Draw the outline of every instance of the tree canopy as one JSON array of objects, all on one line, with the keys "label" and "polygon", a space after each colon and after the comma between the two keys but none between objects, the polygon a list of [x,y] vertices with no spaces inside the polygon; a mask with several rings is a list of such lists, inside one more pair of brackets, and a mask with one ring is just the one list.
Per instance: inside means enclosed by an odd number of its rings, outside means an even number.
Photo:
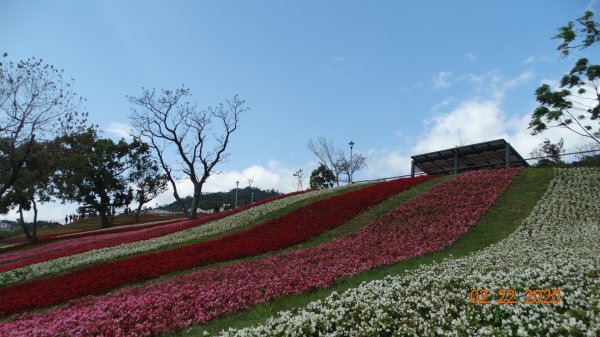
[{"label": "tree canopy", "polygon": [[112,208],[129,204],[133,198],[133,192],[128,183],[128,176],[129,172],[148,150],[148,146],[136,140],[129,144],[123,139],[116,143],[109,139],[99,139],[94,129],[71,137],[61,138],[61,144],[68,155],[57,179],[59,195],[64,199],[90,206],[99,213],[102,223],[102,227],[109,227]]},{"label": "tree canopy", "polygon": [[[577,134],[600,144],[600,65],[593,64],[586,58],[578,59],[569,73],[563,76],[557,89],[553,89],[549,84],[542,84],[535,92],[537,100],[540,104],[533,113],[529,126],[532,130],[532,134],[539,134],[550,128],[559,127],[565,128]],[[576,49],[583,49],[594,46],[600,39],[599,24],[593,20],[593,12],[587,11],[576,23],[570,22],[564,27],[559,28],[559,32],[554,38],[564,41],[557,47],[564,57],[572,51]]]},{"label": "tree canopy", "polygon": [[0,63],[0,161],[2,165],[0,171],[0,199],[16,183],[26,162],[33,156],[41,156],[40,152],[34,153],[33,149],[37,142],[48,141],[61,134],[76,133],[84,129],[88,113],[83,113],[78,111],[84,99],[72,91],[72,81],[63,80],[63,71],[45,63],[40,59],[33,58],[17,61],[9,61],[5,52]]},{"label": "tree canopy", "polygon": [[334,173],[323,164],[320,164],[319,167],[312,171],[310,178],[309,184],[311,189],[321,189],[333,187],[336,180]]}]

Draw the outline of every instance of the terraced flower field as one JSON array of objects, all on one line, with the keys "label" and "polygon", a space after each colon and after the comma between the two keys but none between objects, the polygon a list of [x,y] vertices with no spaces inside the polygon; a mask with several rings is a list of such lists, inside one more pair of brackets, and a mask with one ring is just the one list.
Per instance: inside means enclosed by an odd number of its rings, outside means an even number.
[{"label": "terraced flower field", "polygon": [[[200,334],[198,327],[280,299],[314,293],[316,289],[330,289],[343,280],[353,280],[368,272],[384,271],[433,252],[445,251],[477,225],[521,171],[516,169],[468,172],[452,178],[430,181],[411,194],[406,190],[430,179],[425,177],[384,182],[370,186],[295,194],[201,223],[175,223],[140,227],[134,230],[68,239],[63,250],[57,249],[59,242],[1,254],[0,292],[1,336],[143,336],[173,333],[191,336]],[[507,238],[465,257],[450,257],[439,263],[425,264],[413,270],[366,283],[282,313],[257,326],[221,332],[222,336],[443,336],[534,335],[545,336],[596,336],[600,328],[600,261],[600,208],[593,198],[600,194],[600,169],[571,169],[557,170],[551,184],[527,219]],[[560,291],[560,299],[554,298],[555,303],[541,304],[536,291]],[[134,237],[137,232],[141,240],[101,246],[117,240]],[[513,303],[503,303],[502,291],[509,296],[514,290]],[[485,243],[485,233],[473,235]],[[533,303],[526,304],[529,289]]]},{"label": "terraced flower field", "polygon": [[[341,294],[335,293],[322,301],[316,301],[301,309],[285,312],[261,326],[225,332],[221,336],[485,336],[598,336],[600,331],[600,205],[597,201],[600,191],[600,169],[559,169],[548,190],[530,215],[515,232],[506,239],[479,252],[463,258],[447,259],[438,264],[423,266],[405,275],[367,283]],[[472,290],[489,292],[482,304],[482,296],[470,297]],[[546,289],[560,291],[560,297],[547,298]],[[514,289],[514,303],[506,303],[509,298],[503,295]],[[537,296],[536,290],[541,290],[542,296]]]}]

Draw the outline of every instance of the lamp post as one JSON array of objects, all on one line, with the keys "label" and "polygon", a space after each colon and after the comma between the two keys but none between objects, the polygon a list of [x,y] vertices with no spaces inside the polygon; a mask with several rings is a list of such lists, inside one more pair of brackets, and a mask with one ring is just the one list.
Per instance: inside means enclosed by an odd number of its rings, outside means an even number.
[{"label": "lamp post", "polygon": [[239,185],[239,181],[236,181],[236,190],[235,201],[234,208],[237,208],[238,200],[238,195]]},{"label": "lamp post", "polygon": [[348,171],[349,169],[349,183],[352,184],[352,171],[353,161],[352,163],[353,158],[352,153],[353,147],[355,144],[352,140],[349,142],[350,150],[350,161]]}]

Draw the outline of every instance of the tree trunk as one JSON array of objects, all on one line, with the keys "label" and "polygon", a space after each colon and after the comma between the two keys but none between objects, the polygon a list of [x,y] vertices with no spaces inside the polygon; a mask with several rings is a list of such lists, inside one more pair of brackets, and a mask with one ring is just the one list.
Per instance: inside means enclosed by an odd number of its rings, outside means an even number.
[{"label": "tree trunk", "polygon": [[144,203],[140,202],[135,213],[134,218],[135,223],[139,223],[139,217],[142,207]]},{"label": "tree trunk", "polygon": [[194,193],[193,197],[192,204],[188,218],[189,219],[191,220],[196,219],[197,211],[197,207],[198,209],[201,193],[201,185],[199,184],[194,184]]},{"label": "tree trunk", "polygon": [[33,198],[31,199],[34,211],[33,225],[32,232],[32,237],[34,238],[34,242],[38,240],[37,233],[37,219],[38,213],[37,204]]},{"label": "tree trunk", "polygon": [[163,157],[160,157],[161,163],[167,174],[167,176],[173,188],[173,195],[174,197],[181,207],[183,212],[185,216],[189,217],[190,216],[185,206],[178,193],[175,180],[171,176],[170,172],[163,163],[162,158]]},{"label": "tree trunk", "polygon": [[103,210],[99,210],[101,221],[101,228],[106,228],[110,227],[110,223],[111,224],[106,211],[105,209],[101,209]]},{"label": "tree trunk", "polygon": [[20,220],[21,226],[27,238],[28,242],[34,242],[38,239],[34,237],[33,237],[26,225],[24,220],[23,211],[21,206],[19,206],[19,210]]}]

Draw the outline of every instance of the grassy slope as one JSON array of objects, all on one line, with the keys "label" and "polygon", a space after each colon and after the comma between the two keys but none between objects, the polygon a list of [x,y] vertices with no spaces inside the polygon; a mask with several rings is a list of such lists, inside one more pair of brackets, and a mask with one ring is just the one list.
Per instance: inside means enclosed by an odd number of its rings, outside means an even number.
[{"label": "grassy slope", "polygon": [[[362,282],[383,278],[388,275],[399,275],[422,264],[427,264],[450,256],[459,257],[478,251],[493,243],[500,241],[514,231],[528,214],[545,191],[553,175],[552,169],[535,169],[531,168],[523,170],[510,187],[506,193],[502,195],[484,217],[481,222],[468,233],[459,239],[454,245],[443,251],[427,255],[390,266],[378,268],[364,272],[352,277],[340,280],[331,287],[293,296],[284,297],[271,302],[260,304],[247,311],[214,320],[206,325],[196,326],[170,336],[202,336],[205,331],[211,334],[215,334],[222,330],[230,327],[239,328],[264,323],[266,319],[281,311],[303,306],[315,300],[324,298],[334,291],[339,292],[358,286]],[[355,230],[371,220],[398,206],[417,192],[425,190],[428,186],[423,184],[412,190],[412,195],[397,196],[375,207],[336,230],[326,233],[306,243],[305,246],[314,245]],[[430,181],[429,186],[434,183]]]}]

